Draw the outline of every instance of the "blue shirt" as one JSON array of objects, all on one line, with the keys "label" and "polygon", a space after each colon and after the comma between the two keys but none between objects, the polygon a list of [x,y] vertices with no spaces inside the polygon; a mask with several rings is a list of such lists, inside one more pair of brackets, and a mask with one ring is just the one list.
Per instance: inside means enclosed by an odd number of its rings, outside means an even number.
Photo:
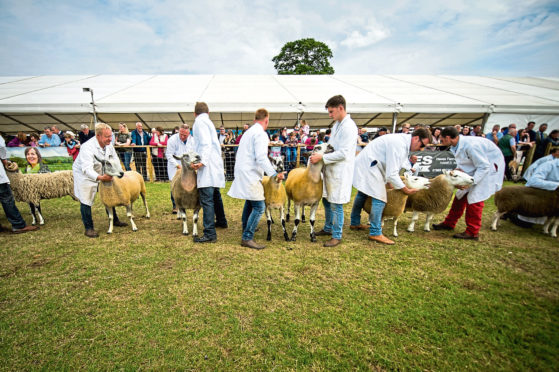
[{"label": "blue shirt", "polygon": [[48,144],[50,145],[48,146],[53,146],[55,147],[60,146],[61,142],[59,137],[55,134],[52,134],[50,138],[45,134],[42,134],[40,139],[38,143],[39,145]]}]

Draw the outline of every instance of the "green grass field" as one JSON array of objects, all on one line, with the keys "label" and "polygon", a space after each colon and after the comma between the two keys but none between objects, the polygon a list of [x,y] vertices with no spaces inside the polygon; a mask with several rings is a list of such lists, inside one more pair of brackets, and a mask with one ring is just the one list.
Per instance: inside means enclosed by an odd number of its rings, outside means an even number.
[{"label": "green grass field", "polygon": [[[68,197],[42,202],[46,225],[38,232],[19,235],[1,234],[0,281],[0,370],[16,370],[327,370],[557,370],[559,361],[559,241],[541,234],[539,227],[524,230],[504,221],[497,233],[488,230],[494,207],[492,200],[486,203],[480,242],[454,240],[449,232],[423,232],[421,223],[414,235],[405,231],[410,216],[402,217],[396,245],[389,247],[366,241],[367,233],[351,231],[347,228],[351,204],[346,205],[343,245],[331,249],[322,248],[323,236],[317,244],[308,242],[309,225],[300,226],[297,243],[283,241],[279,224],[273,225],[273,241],[261,252],[240,247],[242,202],[223,195],[230,228],[218,231],[218,244],[194,245],[190,236],[181,236],[181,223],[171,214],[168,183],[148,184],[148,200],[153,218],[146,221],[141,200],[135,204],[139,232],[133,233],[129,227],[116,228],[112,235],[105,234],[108,224],[105,213],[97,201],[93,210],[96,229],[102,234],[97,240],[84,237],[78,204]],[[263,218],[255,240],[264,242],[267,227]],[[30,221],[28,206],[17,203],[25,218]],[[317,222],[321,228],[324,214],[320,206]],[[0,222],[5,228],[8,224],[2,212]],[[118,208],[119,215],[125,217],[124,208]],[[456,230],[464,231],[463,220]],[[384,231],[391,232],[389,221]]]}]

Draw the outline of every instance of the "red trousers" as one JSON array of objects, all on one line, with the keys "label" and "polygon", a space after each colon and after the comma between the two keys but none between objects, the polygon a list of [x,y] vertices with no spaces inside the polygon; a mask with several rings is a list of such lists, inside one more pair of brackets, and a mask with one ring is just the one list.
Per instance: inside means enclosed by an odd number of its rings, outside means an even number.
[{"label": "red trousers", "polygon": [[484,201],[472,204],[467,203],[467,194],[461,198],[463,199],[454,198],[450,211],[443,223],[445,225],[454,228],[466,209],[466,214],[465,219],[467,227],[465,232],[469,235],[474,236],[478,236],[481,225],[482,213],[484,206]]}]

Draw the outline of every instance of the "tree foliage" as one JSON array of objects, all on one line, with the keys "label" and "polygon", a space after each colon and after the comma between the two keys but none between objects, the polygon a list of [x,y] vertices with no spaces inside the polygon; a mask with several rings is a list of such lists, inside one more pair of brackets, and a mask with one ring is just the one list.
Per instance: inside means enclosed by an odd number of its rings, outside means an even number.
[{"label": "tree foliage", "polygon": [[331,49],[323,42],[317,41],[312,38],[307,38],[286,43],[282,48],[280,53],[272,59],[275,68],[279,74],[295,74],[299,75],[322,74],[334,74],[334,70],[328,60],[333,57]]}]

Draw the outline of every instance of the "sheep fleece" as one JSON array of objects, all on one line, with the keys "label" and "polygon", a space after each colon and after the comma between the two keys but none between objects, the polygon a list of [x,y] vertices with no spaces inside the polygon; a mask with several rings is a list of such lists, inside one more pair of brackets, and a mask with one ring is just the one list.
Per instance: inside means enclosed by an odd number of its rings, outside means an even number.
[{"label": "sheep fleece", "polygon": [[74,188],[73,174],[71,170],[59,171],[51,173],[33,174],[23,174],[19,172],[6,172],[9,178],[13,194],[16,201],[32,203],[36,205],[39,204],[41,199],[50,199],[62,197],[68,195],[75,199]]}]

